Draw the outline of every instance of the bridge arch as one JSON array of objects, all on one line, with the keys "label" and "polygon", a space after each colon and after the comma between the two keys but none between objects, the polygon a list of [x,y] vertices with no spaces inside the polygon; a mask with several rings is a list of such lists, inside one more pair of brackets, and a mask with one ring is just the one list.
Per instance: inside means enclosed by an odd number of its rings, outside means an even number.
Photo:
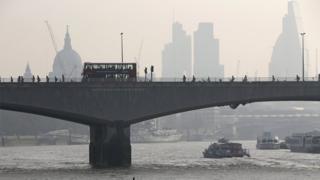
[{"label": "bridge arch", "polygon": [[82,115],[77,114],[64,111],[58,111],[50,109],[37,107],[23,105],[4,103],[0,103],[0,109],[4,110],[13,111],[31,114],[44,116],[48,117],[55,118],[67,121],[85,125],[89,125],[94,123],[97,124],[101,124],[101,122],[104,122],[104,124],[111,124],[111,122],[88,116]]},{"label": "bridge arch", "polygon": [[308,97],[300,97],[294,96],[296,97],[289,97],[269,98],[263,98],[251,99],[239,101],[229,101],[209,104],[207,105],[198,106],[190,107],[163,112],[150,115],[139,118],[134,119],[130,121],[130,124],[134,124],[138,123],[152,119],[161,117],[174,114],[186,112],[190,111],[203,109],[213,107],[226,106],[230,106],[231,109],[235,109],[240,105],[244,105],[252,103],[267,102],[275,102],[294,101],[320,101],[320,98],[316,98],[312,96]]}]

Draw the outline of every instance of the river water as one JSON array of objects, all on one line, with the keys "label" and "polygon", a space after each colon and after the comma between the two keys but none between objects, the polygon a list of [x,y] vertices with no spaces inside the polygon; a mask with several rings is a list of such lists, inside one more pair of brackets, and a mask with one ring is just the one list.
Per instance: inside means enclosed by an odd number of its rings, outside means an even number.
[{"label": "river water", "polygon": [[251,141],[244,141],[243,146],[250,149],[251,158],[206,159],[202,157],[202,151],[211,143],[207,142],[185,142],[171,143],[149,144],[132,144],[132,153],[133,164],[131,168],[93,169],[88,165],[88,145],[60,146],[41,146],[19,147],[8,147],[0,148],[0,180],[7,180],[19,179],[34,180],[43,179],[48,180],[83,180],[87,179],[100,180],[104,180],[108,179],[115,180],[132,180],[134,176],[136,180],[191,180],[195,179],[199,180],[214,179],[236,179],[240,180],[255,179],[263,180],[268,179],[320,179],[320,154],[291,153],[289,150],[255,150],[255,142]]}]

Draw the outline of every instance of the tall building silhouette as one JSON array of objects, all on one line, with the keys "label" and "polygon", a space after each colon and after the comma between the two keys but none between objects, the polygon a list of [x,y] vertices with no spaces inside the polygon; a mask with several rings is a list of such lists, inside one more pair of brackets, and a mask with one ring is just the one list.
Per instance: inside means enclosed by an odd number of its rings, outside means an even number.
[{"label": "tall building silhouette", "polygon": [[288,1],[288,13],[283,19],[282,32],[278,38],[273,48],[273,52],[270,64],[269,65],[269,76],[273,75],[277,77],[295,77],[298,73],[301,77],[302,69],[302,64],[301,55],[302,57],[301,49],[300,36],[298,19],[297,18],[298,14],[297,9],[297,3],[294,1]]},{"label": "tall building silhouette", "polygon": [[173,78],[175,77],[182,78],[183,75],[190,76],[191,74],[192,65],[191,48],[191,36],[187,35],[183,28],[182,24],[175,22],[172,27],[172,42],[169,43],[165,45],[164,49],[162,52],[162,77],[168,77]]},{"label": "tall building silhouette", "polygon": [[219,59],[219,40],[214,38],[213,24],[211,23],[200,23],[198,27],[198,30],[194,32],[194,72],[195,76],[200,77],[224,77],[224,66],[220,64]]},{"label": "tall building silhouette", "polygon": [[64,48],[60,51],[57,54],[54,60],[53,67],[53,71],[49,73],[49,76],[52,77],[57,76],[55,77],[61,78],[63,74],[66,78],[77,78],[81,77],[82,67],[82,65],[81,58],[77,52],[73,50],[71,44],[71,40],[68,27],[65,35],[64,44]]}]

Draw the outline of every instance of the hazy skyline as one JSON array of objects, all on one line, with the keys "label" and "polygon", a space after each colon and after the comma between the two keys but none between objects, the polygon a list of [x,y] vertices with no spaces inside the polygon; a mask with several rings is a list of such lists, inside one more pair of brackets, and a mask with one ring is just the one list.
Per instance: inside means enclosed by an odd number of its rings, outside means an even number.
[{"label": "hazy skyline", "polygon": [[[47,28],[44,21],[48,20],[54,32],[59,49],[62,49],[66,25],[70,24],[70,33],[74,50],[79,53],[83,61],[111,62],[120,60],[120,32],[124,32],[125,59],[132,62],[139,54],[139,49],[143,41],[140,63],[140,72],[146,66],[155,65],[156,74],[161,74],[161,52],[164,45],[171,40],[171,25],[176,20],[182,24],[189,35],[197,29],[198,23],[203,22],[213,22],[215,31],[215,37],[220,39],[220,51],[221,63],[225,65],[225,77],[236,73],[236,66],[238,59],[240,63],[240,75],[247,74],[253,76],[257,70],[259,76],[268,76],[268,65],[271,59],[272,49],[278,36],[281,32],[282,18],[287,12],[287,0],[164,0],[160,1],[152,0],[110,0],[106,1],[98,0],[89,1],[75,0],[64,1],[60,0],[32,0],[28,1],[18,0],[0,0],[0,76],[5,77],[22,75],[25,69],[26,63],[29,62],[33,73],[44,76],[51,70],[55,54]],[[320,15],[319,9],[320,5],[319,0],[299,0],[304,29],[307,33],[306,39],[310,52],[311,75],[315,73],[315,49],[320,46],[320,23],[318,19]]]}]

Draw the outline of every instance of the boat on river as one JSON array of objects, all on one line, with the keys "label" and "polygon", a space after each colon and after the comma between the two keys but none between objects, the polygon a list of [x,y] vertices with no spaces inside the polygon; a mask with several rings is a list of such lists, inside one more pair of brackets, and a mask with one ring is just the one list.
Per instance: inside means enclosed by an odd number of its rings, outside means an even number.
[{"label": "boat on river", "polygon": [[262,135],[257,137],[257,141],[256,148],[259,149],[280,149],[280,144],[279,139],[276,135],[275,137],[271,132],[264,132]]},{"label": "boat on river", "polygon": [[297,152],[316,153],[320,153],[320,131],[311,131],[313,132],[301,133],[295,133],[291,135],[293,136],[287,137],[287,143],[291,152]]},{"label": "boat on river", "polygon": [[242,148],[242,144],[241,143],[237,143],[229,142],[228,140],[224,139],[223,140],[219,140],[217,143],[213,143],[209,145],[209,146],[203,153],[204,158],[226,158],[239,157],[243,157],[245,156],[250,157],[250,154],[248,149],[246,149]]}]

